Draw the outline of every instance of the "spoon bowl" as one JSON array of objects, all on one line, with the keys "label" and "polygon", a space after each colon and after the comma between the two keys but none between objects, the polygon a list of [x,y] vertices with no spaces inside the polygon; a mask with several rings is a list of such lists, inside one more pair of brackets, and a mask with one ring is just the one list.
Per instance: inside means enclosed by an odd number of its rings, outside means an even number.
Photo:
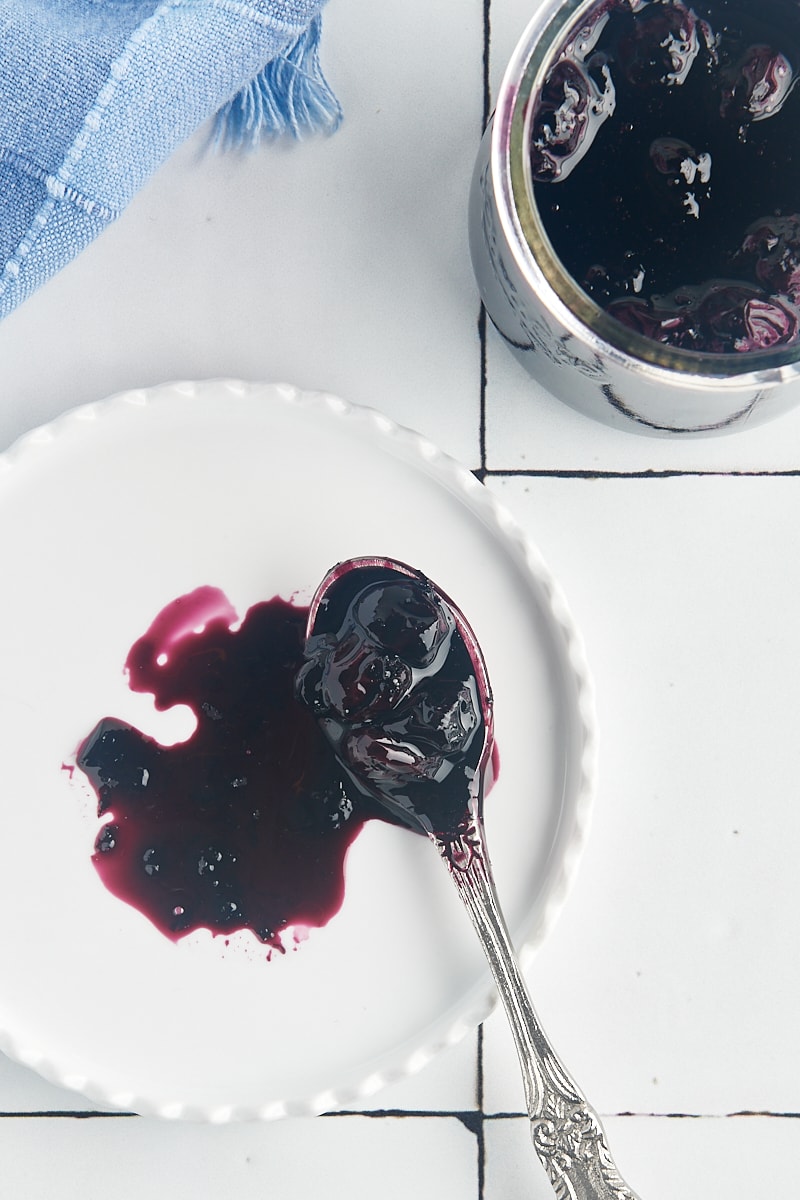
[{"label": "spoon bowl", "polygon": [[483,822],[483,801],[490,779],[494,742],[493,700],[487,668],[475,634],[457,606],[422,573],[394,559],[362,556],[338,564],[327,573],[312,599],[307,623],[306,662],[298,677],[298,695],[312,710],[352,785],[393,819],[428,837],[439,853],[478,934],[510,1024],[520,1063],[533,1144],[559,1200],[639,1200],[613,1162],[600,1120],[566,1070],[541,1027],[515,954],[496,891]]}]

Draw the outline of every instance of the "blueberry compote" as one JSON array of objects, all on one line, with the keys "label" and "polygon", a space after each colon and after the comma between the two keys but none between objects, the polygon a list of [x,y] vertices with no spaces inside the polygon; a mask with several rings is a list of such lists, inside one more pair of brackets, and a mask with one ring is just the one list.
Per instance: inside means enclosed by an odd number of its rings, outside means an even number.
[{"label": "blueberry compote", "polygon": [[483,763],[491,747],[491,697],[480,654],[460,613],[427,578],[398,562],[354,559],[334,569],[320,587],[312,609],[305,665],[298,678],[298,693],[318,721],[348,777],[362,795],[373,798],[402,823],[454,846],[474,819],[481,795]]},{"label": "blueberry compote", "polygon": [[125,665],[131,690],[151,695],[157,711],[188,705],[197,722],[188,740],[167,746],[117,718],[103,718],[77,750],[77,762],[96,792],[101,823],[92,860],[107,889],[146,915],[160,931],[175,940],[200,927],[221,934],[247,929],[272,948],[285,949],[281,935],[288,927],[323,926],[342,906],[345,853],[368,818],[391,819],[455,842],[467,826],[480,797],[483,761],[491,740],[491,701],[479,654],[468,650],[469,631],[455,608],[418,572],[374,558],[367,566],[344,564],[330,572],[310,609],[276,598],[250,607],[242,622],[222,592],[206,586],[167,605],[131,649]]},{"label": "blueberry compote", "polygon": [[666,345],[695,352],[737,354],[800,347],[800,86],[800,2],[787,0],[600,0],[587,8],[563,40],[531,111],[530,159],[534,198],[544,227],[560,261],[583,291],[628,328]]},{"label": "blueberry compote", "polygon": [[345,853],[370,812],[347,782],[312,714],[295,698],[295,677],[302,663],[308,610],[276,598],[250,608],[241,624],[221,591],[204,587],[169,604],[131,649],[126,664],[131,689],[152,695],[158,711],[187,704],[196,718],[196,729],[186,742],[165,746],[120,720],[103,719],[79,748],[77,760],[96,790],[102,823],[92,861],[111,892],[143,912],[164,933],[174,939],[200,927],[223,933],[248,928],[269,946],[284,950],[280,932],[288,926],[322,926],[339,908],[343,898]]}]

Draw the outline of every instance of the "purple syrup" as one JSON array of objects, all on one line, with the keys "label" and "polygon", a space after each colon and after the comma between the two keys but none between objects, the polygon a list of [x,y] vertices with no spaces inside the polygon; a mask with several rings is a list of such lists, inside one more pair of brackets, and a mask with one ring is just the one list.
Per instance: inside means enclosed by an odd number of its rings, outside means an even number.
[{"label": "purple syrup", "polygon": [[564,39],[534,105],[530,129],[530,157],[535,203],[555,252],[571,276],[590,298],[629,328],[665,345],[705,353],[750,353],[800,345],[800,85],[800,8],[796,0],[598,0]]},{"label": "purple syrup", "polygon": [[227,934],[247,928],[267,945],[284,950],[281,934],[290,926],[322,927],[342,907],[346,852],[368,818],[391,820],[456,839],[469,820],[486,739],[485,712],[490,703],[450,609],[421,575],[411,579],[387,568],[345,571],[336,577],[316,611],[315,636],[306,638],[310,609],[276,598],[250,607],[242,623],[222,591],[205,586],[168,604],[131,649],[125,665],[131,690],[151,695],[157,711],[187,705],[196,718],[196,729],[185,742],[165,746],[125,722],[106,716],[77,749],[77,763],[94,788],[101,820],[92,861],[105,886],[174,940],[200,928]]},{"label": "purple syrup", "polygon": [[427,578],[401,565],[377,560],[357,560],[334,570],[322,585],[306,649],[307,663],[298,677],[298,693],[318,721],[352,784],[366,797],[372,798],[401,822],[450,844],[467,831],[481,797],[483,761],[491,739],[491,699],[484,674],[479,675],[465,639],[463,619]]},{"label": "purple syrup", "polygon": [[105,717],[81,745],[76,760],[95,788],[102,823],[92,862],[109,891],[145,914],[159,930],[174,940],[199,927],[227,933],[248,928],[263,942],[282,950],[281,933],[288,925],[322,926],[339,910],[344,896],[344,856],[370,812],[347,782],[313,716],[295,697],[295,676],[302,663],[308,610],[276,598],[252,607],[238,628],[235,613],[221,591],[202,588],[167,605],[130,651],[126,665],[132,690],[152,694],[158,711],[186,704],[198,720],[195,732],[183,743],[166,747],[122,721]]}]

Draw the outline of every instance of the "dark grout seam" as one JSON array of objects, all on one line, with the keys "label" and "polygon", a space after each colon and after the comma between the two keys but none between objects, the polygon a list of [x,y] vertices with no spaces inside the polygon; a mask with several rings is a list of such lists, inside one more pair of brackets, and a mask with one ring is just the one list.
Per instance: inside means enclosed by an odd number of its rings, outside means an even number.
[{"label": "dark grout seam", "polygon": [[[379,1108],[375,1109],[344,1109],[320,1114],[320,1119],[328,1119],[362,1117],[373,1119],[439,1118],[460,1120],[471,1132],[475,1133],[477,1124],[483,1119],[483,1114],[477,1110],[445,1110]],[[99,1110],[39,1110],[21,1111],[0,1111],[0,1119],[34,1118],[39,1119],[75,1119],[79,1120],[100,1119],[119,1119],[140,1118],[140,1114],[133,1112],[107,1112]]]},{"label": "dark grout seam", "polygon": [[327,1112],[320,1115],[324,1119],[334,1119],[346,1117],[362,1117],[372,1119],[396,1119],[419,1118],[458,1119],[472,1132],[476,1132],[476,1121],[482,1118],[483,1114],[475,1110],[445,1110],[382,1108],[380,1109],[350,1109]]},{"label": "dark grout seam", "polygon": [[110,1112],[91,1110],[38,1110],[34,1111],[0,1111],[0,1119],[41,1118],[88,1120],[92,1119],[119,1119],[138,1118],[139,1114],[132,1112]]},{"label": "dark grout seam", "polygon": [[790,478],[800,476],[800,469],[774,470],[753,470],[649,469],[634,471],[623,471],[580,469],[565,469],[487,468],[484,463],[479,476],[483,479],[526,478],[599,479],[666,479],[688,477],[751,478],[755,477],[776,478]]},{"label": "dark grout seam", "polygon": [[478,1119],[475,1130],[477,1145],[478,1200],[483,1200],[485,1188],[486,1153],[485,1134],[484,1087],[484,1031],[483,1024],[479,1024],[477,1035],[476,1070],[476,1100],[477,1110],[476,1115]]},{"label": "dark grout seam", "polygon": [[713,1120],[717,1119],[730,1120],[735,1120],[751,1118],[761,1118],[783,1120],[795,1120],[800,1119],[800,1112],[786,1112],[766,1110],[739,1110],[726,1113],[715,1114],[711,1113],[659,1112],[646,1112],[642,1113],[628,1112],[623,1112],[613,1115],[621,1117],[642,1118],[658,1118],[674,1120]]},{"label": "dark grout seam", "polygon": [[482,112],[482,121],[481,134],[488,123],[492,109],[492,102],[490,78],[491,43],[491,0],[483,0],[483,45],[482,68],[483,101]]},{"label": "dark grout seam", "polygon": [[[458,1119],[479,1140],[479,1168],[482,1179],[483,1159],[483,1128],[485,1123],[503,1120],[528,1120],[527,1114],[517,1110],[486,1112],[481,1108],[464,1110],[404,1109],[348,1109],[323,1113],[318,1119],[366,1118],[371,1119],[405,1119],[434,1118],[442,1120]],[[738,1120],[755,1119],[800,1120],[800,1111],[746,1110],[723,1113],[652,1111],[637,1112],[629,1110],[602,1114],[602,1118],[684,1120]],[[35,1119],[112,1120],[136,1118],[143,1119],[135,1112],[110,1112],[90,1110],[36,1110],[32,1111],[0,1111],[0,1119]]]},{"label": "dark grout seam", "polygon": [[[678,1112],[662,1111],[647,1111],[643,1112],[625,1111],[601,1114],[601,1120],[622,1118],[634,1120],[642,1119],[685,1120],[731,1120],[753,1118],[788,1120],[800,1119],[800,1112],[784,1112],[765,1110],[742,1110],[725,1113]],[[525,1112],[513,1111],[500,1111],[482,1114],[484,1121],[489,1122],[501,1120],[527,1120],[528,1116]]]},{"label": "dark grout seam", "polygon": [[[473,473],[483,483],[486,471],[487,453],[486,431],[487,421],[487,315],[484,307],[481,303],[477,323],[480,352],[479,410],[479,469]],[[483,0],[483,19],[482,86],[482,110],[480,136],[482,136],[490,117],[492,105],[490,74],[491,42],[491,0]]]},{"label": "dark grout seam", "polygon": [[481,304],[477,325],[480,347],[479,419],[479,469],[473,472],[480,482],[484,482],[487,474],[487,440],[486,436],[487,422],[487,376],[486,311]]}]

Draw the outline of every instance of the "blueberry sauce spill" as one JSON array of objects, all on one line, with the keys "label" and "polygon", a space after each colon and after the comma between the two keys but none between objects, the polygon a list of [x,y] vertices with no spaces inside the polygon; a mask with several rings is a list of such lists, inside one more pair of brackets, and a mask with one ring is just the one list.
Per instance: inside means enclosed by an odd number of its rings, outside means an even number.
[{"label": "blueberry sauce spill", "polygon": [[[76,762],[95,790],[100,827],[91,861],[109,891],[142,913],[173,941],[199,928],[225,935],[248,929],[272,950],[284,951],[287,928],[322,927],[339,911],[344,897],[344,864],[348,849],[367,820],[378,818],[457,840],[480,797],[480,767],[486,746],[487,685],[478,679],[454,612],[422,575],[372,567],[338,572],[319,603],[311,609],[276,598],[250,607],[241,623],[222,591],[205,586],[168,604],[131,648],[125,666],[131,690],[151,695],[158,712],[186,705],[196,718],[196,730],[183,742],[166,746],[120,719],[103,717],[77,750]],[[316,632],[306,639],[310,619]]]},{"label": "blueberry sauce spill", "polygon": [[492,747],[492,701],[479,650],[461,614],[427,578],[403,564],[366,558],[339,565],[324,580],[312,605],[305,666],[298,676],[298,693],[323,730],[347,776],[361,794],[376,801],[400,822],[454,846],[474,820],[481,801],[484,763]]},{"label": "blueberry sauce spill", "polygon": [[739,354],[800,347],[800,8],[795,0],[606,0],[597,0],[565,36],[533,106],[530,128],[530,162],[534,199],[547,235],[566,270],[590,298],[630,329],[662,344],[693,352]]},{"label": "blueberry sauce spill", "polygon": [[167,606],[131,649],[126,664],[131,690],[152,694],[158,711],[187,704],[197,720],[196,731],[183,743],[165,747],[128,724],[112,718],[103,718],[79,748],[77,761],[96,791],[101,824],[92,862],[110,891],[146,915],[163,934],[176,939],[200,927],[224,934],[247,928],[271,948],[285,950],[280,934],[288,926],[323,926],[340,908],[344,893],[344,860],[348,848],[372,811],[350,788],[312,714],[295,698],[295,676],[302,663],[308,610],[276,598],[250,608],[240,625],[222,592],[203,587]]}]

